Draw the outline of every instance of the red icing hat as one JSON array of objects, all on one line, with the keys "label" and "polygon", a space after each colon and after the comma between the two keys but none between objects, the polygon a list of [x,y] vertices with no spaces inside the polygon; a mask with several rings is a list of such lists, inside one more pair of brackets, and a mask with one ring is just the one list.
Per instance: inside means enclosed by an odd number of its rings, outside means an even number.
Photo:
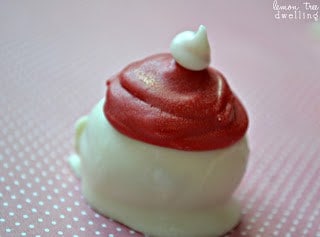
[{"label": "red icing hat", "polygon": [[123,134],[140,141],[160,146],[183,150],[193,151],[210,150],[222,148],[232,145],[244,136],[248,126],[248,119],[245,109],[230,89],[223,75],[212,67],[199,71],[192,71],[185,68],[176,63],[171,54],[158,54],[133,63],[128,66],[107,82],[106,102],[104,106],[104,114],[113,127]]}]

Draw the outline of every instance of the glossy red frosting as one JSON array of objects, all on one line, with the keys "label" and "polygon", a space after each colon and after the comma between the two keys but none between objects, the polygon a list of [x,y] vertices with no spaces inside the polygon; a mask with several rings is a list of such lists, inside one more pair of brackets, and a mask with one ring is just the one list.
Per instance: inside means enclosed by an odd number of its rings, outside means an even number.
[{"label": "glossy red frosting", "polygon": [[240,102],[230,89],[223,75],[212,67],[201,71],[190,71],[177,64],[170,54],[158,54],[133,63],[128,66],[115,76],[107,81],[107,87],[106,102],[104,106],[104,113],[110,124],[120,132],[132,138],[148,143],[160,146],[183,150],[193,151],[210,150],[222,148],[232,145],[245,135],[248,125],[248,119],[246,111]]}]

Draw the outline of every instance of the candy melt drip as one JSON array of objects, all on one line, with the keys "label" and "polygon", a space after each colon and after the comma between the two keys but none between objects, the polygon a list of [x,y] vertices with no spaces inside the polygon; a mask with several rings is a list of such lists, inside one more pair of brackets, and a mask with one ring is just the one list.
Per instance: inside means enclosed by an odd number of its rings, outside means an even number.
[{"label": "candy melt drip", "polygon": [[209,150],[223,148],[231,145],[244,136],[248,125],[248,120],[246,112],[240,102],[231,91],[223,75],[217,71],[211,68],[200,71],[191,71],[179,65],[170,54],[158,54],[132,64],[128,66],[121,72],[106,83],[108,87],[104,109],[104,113],[112,126],[122,133],[132,138],[152,144],[176,149],[194,151]]}]

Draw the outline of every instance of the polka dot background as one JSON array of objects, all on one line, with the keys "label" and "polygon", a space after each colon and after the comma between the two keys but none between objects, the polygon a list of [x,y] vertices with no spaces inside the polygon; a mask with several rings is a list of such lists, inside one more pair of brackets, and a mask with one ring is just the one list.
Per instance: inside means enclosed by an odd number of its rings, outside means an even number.
[{"label": "polka dot background", "polygon": [[241,224],[225,236],[313,236],[320,237],[320,45],[319,24],[300,20],[275,20],[271,0],[258,4],[253,1],[242,1],[241,5],[220,1],[174,1],[149,2],[145,1],[107,1],[103,2],[73,1],[36,2],[2,1],[0,11],[0,198],[0,236],[95,236],[114,237],[143,236],[143,235],[93,211],[86,203],[81,193],[80,180],[76,179],[67,164],[67,158],[73,151],[74,121],[81,115],[89,112],[93,105],[104,95],[106,79],[131,61],[154,53],[167,51],[171,37],[181,30],[194,29],[201,23],[207,26],[212,47],[213,65],[223,71],[232,87],[242,100],[250,114],[250,127],[248,133],[251,148],[250,161],[246,175],[235,194],[242,204],[243,212]]}]

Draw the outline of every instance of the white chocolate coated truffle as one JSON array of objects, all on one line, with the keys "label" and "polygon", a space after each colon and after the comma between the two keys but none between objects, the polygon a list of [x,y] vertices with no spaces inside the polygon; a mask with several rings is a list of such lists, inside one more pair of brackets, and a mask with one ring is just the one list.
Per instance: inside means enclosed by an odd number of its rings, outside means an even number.
[{"label": "white chocolate coated truffle", "polygon": [[197,152],[183,151],[151,145],[130,138],[120,133],[110,125],[103,112],[104,98],[94,108],[89,116],[81,119],[77,126],[76,146],[78,155],[71,158],[71,165],[82,178],[82,191],[89,204],[100,213],[119,221],[132,228],[152,236],[161,237],[208,237],[218,236],[228,231],[238,223],[240,216],[240,208],[231,196],[238,185],[246,169],[248,150],[247,142],[245,137],[230,147],[218,150]]}]

